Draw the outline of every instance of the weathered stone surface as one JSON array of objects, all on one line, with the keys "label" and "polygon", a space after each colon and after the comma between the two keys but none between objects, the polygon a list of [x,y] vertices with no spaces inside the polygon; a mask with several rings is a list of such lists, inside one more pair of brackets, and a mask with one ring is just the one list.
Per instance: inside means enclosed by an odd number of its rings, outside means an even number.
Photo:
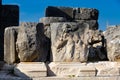
[{"label": "weathered stone surface", "polygon": [[47,69],[44,63],[42,62],[22,62],[18,64],[16,68],[14,68],[14,74],[20,77],[25,78],[29,78],[27,77],[33,78],[46,77],[47,75]]},{"label": "weathered stone surface", "polygon": [[78,20],[97,20],[98,19],[99,11],[97,9],[89,8],[77,8],[75,11],[75,19]]},{"label": "weathered stone surface", "polygon": [[[52,77],[38,78],[33,78],[33,80],[115,80],[119,80],[120,78],[117,76],[113,77]],[[119,78],[119,79],[118,79],[118,78]]]},{"label": "weathered stone surface", "polygon": [[[79,24],[72,22],[68,23],[70,22],[66,23],[55,23],[51,24],[51,40],[52,44],[51,42],[52,48],[52,56],[51,54],[52,61],[61,62],[70,62],[74,61],[81,62],[87,61],[88,53],[88,43],[87,41],[89,37],[86,33],[87,33],[85,29],[90,29],[85,27],[89,27],[89,25],[85,24],[81,24],[77,25]],[[80,35],[86,35],[86,39],[82,36]],[[84,40],[84,44],[83,42]]]},{"label": "weathered stone surface", "polygon": [[105,30],[105,35],[107,47],[107,55],[109,60],[112,61],[120,61],[120,26],[114,26],[112,27],[108,27],[106,31]]},{"label": "weathered stone surface", "polygon": [[48,38],[52,38],[51,37],[50,33],[51,34],[50,24],[54,22],[65,22],[66,20],[66,18],[62,17],[44,17],[39,19],[41,20],[38,22],[40,22],[44,24],[44,33]]},{"label": "weathered stone surface", "polygon": [[105,43],[104,37],[102,32],[98,30],[89,30],[89,42],[88,40],[89,46],[89,54],[88,61],[94,61],[107,60],[106,46]]},{"label": "weathered stone surface", "polygon": [[99,26],[97,20],[75,20],[79,23],[88,23],[89,24],[89,28],[95,30],[97,30]]},{"label": "weathered stone surface", "polygon": [[19,58],[20,58],[20,61],[26,61],[24,62],[29,61],[33,61],[31,62],[36,61],[45,61],[47,60],[48,48],[48,43],[44,34],[43,28],[43,24],[42,23],[36,24],[38,23],[23,23],[19,28],[18,36],[16,44],[16,46]]},{"label": "weathered stone surface", "polygon": [[104,48],[105,48],[104,45],[105,41],[104,43],[104,38],[102,32],[98,30],[92,30],[89,28],[89,24],[85,23],[77,23],[73,22],[69,23],[70,22],[66,23],[68,22],[64,23],[52,23],[51,26],[51,40],[52,44],[51,42],[52,48],[52,60],[55,61],[59,62],[60,61],[65,62],[63,61],[68,62],[85,62],[89,60],[91,61],[92,59],[92,61],[97,60],[97,61],[101,60],[105,60],[106,58],[106,54]]},{"label": "weathered stone surface", "polygon": [[63,17],[44,17],[39,19],[41,20],[39,22],[44,24],[46,26],[50,26],[50,23],[57,22],[65,22],[67,20]]},{"label": "weathered stone surface", "polygon": [[18,61],[19,61],[18,56],[18,54],[16,52],[16,43],[18,31],[19,27],[9,27],[5,29],[4,38],[4,61],[9,64],[12,64]]},{"label": "weathered stone surface", "polygon": [[78,72],[77,77],[81,77],[92,76],[96,76],[97,70],[96,71],[95,67],[91,66],[81,66],[79,69],[79,74]]},{"label": "weathered stone surface", "polygon": [[73,62],[50,62],[52,63],[48,64],[48,76],[53,76],[66,77],[76,77],[78,74],[81,66],[85,66],[85,63]]},{"label": "weathered stone surface", "polygon": [[64,17],[69,21],[71,21],[73,17],[73,8],[67,7],[58,7],[48,6],[46,9],[46,11],[45,16],[48,17]]},{"label": "weathered stone surface", "polygon": [[97,76],[119,76],[120,74],[119,72],[120,70],[117,63],[115,62],[99,62],[95,64],[94,64],[97,70]]}]

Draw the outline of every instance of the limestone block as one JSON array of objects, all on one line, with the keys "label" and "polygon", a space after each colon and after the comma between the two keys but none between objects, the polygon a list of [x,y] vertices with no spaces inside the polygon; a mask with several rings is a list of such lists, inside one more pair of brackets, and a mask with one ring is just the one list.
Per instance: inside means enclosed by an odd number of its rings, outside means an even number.
[{"label": "limestone block", "polygon": [[42,62],[22,62],[18,64],[16,68],[14,68],[14,74],[20,77],[25,78],[29,78],[27,77],[32,78],[46,77],[47,75],[47,69],[44,63]]},{"label": "limestone block", "polygon": [[72,20],[73,16],[73,8],[67,7],[58,7],[48,6],[46,9],[46,11],[45,16],[48,17],[65,17],[68,21]]},{"label": "limestone block", "polygon": [[84,23],[83,21],[83,23],[67,22],[61,22],[57,23],[51,23],[50,28],[51,26],[51,42],[52,48],[51,46],[52,52],[51,57],[52,61],[59,62],[85,62],[89,60],[89,61],[93,61],[96,60],[94,61],[98,60],[96,61],[102,60],[106,60],[107,58],[105,51],[105,46],[104,37],[102,33],[102,31],[90,29],[90,25],[88,23]]},{"label": "limestone block", "polygon": [[41,20],[39,22],[44,24],[46,26],[50,26],[50,23],[57,22],[65,22],[67,20],[63,17],[44,17],[39,19]]},{"label": "limestone block", "polygon": [[97,30],[99,28],[99,24],[98,24],[97,20],[75,20],[79,23],[88,23],[89,24],[89,28],[95,30]]},{"label": "limestone block", "polygon": [[[83,62],[87,61],[88,53],[88,44],[87,42],[89,38],[89,35],[87,34],[87,30],[89,26],[88,24],[80,24],[78,25],[77,23],[73,22],[60,22],[62,23],[58,22],[60,23],[52,23],[51,26],[51,41],[52,49],[51,60],[57,62]],[[86,37],[82,36],[85,35],[86,35]]]},{"label": "limestone block", "polygon": [[53,76],[66,77],[74,77],[78,75],[79,71],[81,66],[85,66],[86,64],[85,63],[75,62],[50,62],[52,63],[48,64],[48,76]]},{"label": "limestone block", "polygon": [[5,29],[4,38],[4,61],[9,64],[12,64],[18,61],[19,59],[18,58],[18,54],[16,52],[16,41],[19,27],[9,27]]},{"label": "limestone block", "polygon": [[32,80],[119,80],[120,78],[117,76],[113,77],[51,77],[39,78],[35,78]]},{"label": "limestone block", "polygon": [[107,55],[109,60],[112,61],[120,61],[120,26],[114,26],[112,27],[108,27],[104,35],[105,35],[105,37],[107,44],[107,52],[108,54]]},{"label": "limestone block", "polygon": [[97,9],[89,8],[77,8],[75,12],[75,19],[78,20],[97,20],[98,19],[99,11]]},{"label": "limestone block", "polygon": [[44,34],[43,28],[43,24],[42,23],[36,24],[38,23],[32,23],[28,22],[30,23],[25,22],[27,23],[22,23],[22,24],[19,28],[17,41],[16,43],[16,47],[18,54],[18,55],[20,59],[20,61],[28,62],[31,61],[29,62],[38,61],[43,61],[43,62],[47,60],[48,48],[49,47],[48,43]]},{"label": "limestone block", "polygon": [[107,68],[99,68],[97,75],[98,76],[119,76],[120,75],[119,70],[120,72],[119,68],[109,68],[105,67]]},{"label": "limestone block", "polygon": [[92,76],[96,76],[97,70],[96,71],[95,67],[91,66],[83,66],[79,68],[79,74],[78,72],[77,77],[84,77],[88,76],[88,77]]},{"label": "limestone block", "polygon": [[1,25],[5,27],[12,26],[18,26],[19,24],[19,7],[16,5],[2,5],[2,15],[1,13],[2,18]]},{"label": "limestone block", "polygon": [[97,71],[97,75],[95,76],[119,76],[120,75],[119,70],[120,72],[120,68],[118,67],[118,63],[116,62],[111,62],[105,61],[107,62],[99,62],[94,64],[95,68],[96,66]]},{"label": "limestone block", "polygon": [[41,20],[39,22],[43,23],[44,25],[44,31],[45,35],[49,38],[51,38],[51,37],[50,33],[51,35],[50,23],[57,22],[65,22],[66,20],[66,18],[62,17],[44,17],[39,19]]}]

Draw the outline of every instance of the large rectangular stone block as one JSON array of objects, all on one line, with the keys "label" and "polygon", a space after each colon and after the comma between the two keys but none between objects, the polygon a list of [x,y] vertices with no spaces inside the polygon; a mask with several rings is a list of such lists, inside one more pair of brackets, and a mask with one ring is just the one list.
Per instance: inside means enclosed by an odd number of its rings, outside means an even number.
[{"label": "large rectangular stone block", "polygon": [[5,29],[4,38],[4,61],[8,63],[8,64],[12,64],[16,62],[18,58],[17,56],[18,56],[16,52],[16,41],[19,27],[9,27]]},{"label": "large rectangular stone block", "polygon": [[67,77],[77,77],[80,69],[80,67],[84,67],[86,64],[87,63],[73,62],[50,62],[52,63],[48,64],[48,76],[54,76]]},{"label": "large rectangular stone block", "polygon": [[97,9],[89,8],[78,8],[74,11],[75,13],[75,19],[78,20],[97,20],[98,19],[99,11]]},{"label": "large rectangular stone block", "polygon": [[[60,22],[58,23],[53,23],[50,25],[51,29],[51,46],[52,52],[51,57],[51,61],[60,62],[79,62],[86,61],[87,59],[88,49],[87,45],[82,44],[84,43],[88,44],[87,43],[88,34],[86,34],[89,28],[88,24],[79,24],[75,22]],[[87,36],[85,37],[82,36]]]},{"label": "large rectangular stone block", "polygon": [[68,20],[72,20],[73,18],[73,8],[67,7],[58,7],[48,6],[46,9],[46,11],[45,16],[48,17],[64,17]]},{"label": "large rectangular stone block", "polygon": [[44,34],[44,27],[42,23],[26,22],[24,22],[24,24],[23,22],[19,28],[17,40],[16,45],[16,51],[18,52],[18,56],[19,56],[21,62],[32,62],[36,61],[45,62],[47,60],[49,45],[48,41],[45,35]]},{"label": "large rectangular stone block", "polygon": [[20,62],[14,70],[14,74],[20,77],[25,78],[29,78],[27,77],[32,78],[46,77],[47,75],[47,69],[44,63],[42,62],[21,62],[21,64]]},{"label": "large rectangular stone block", "polygon": [[1,24],[3,27],[14,26],[18,26],[19,24],[19,7],[16,5],[2,5],[2,11],[1,15],[2,21],[1,19]]}]

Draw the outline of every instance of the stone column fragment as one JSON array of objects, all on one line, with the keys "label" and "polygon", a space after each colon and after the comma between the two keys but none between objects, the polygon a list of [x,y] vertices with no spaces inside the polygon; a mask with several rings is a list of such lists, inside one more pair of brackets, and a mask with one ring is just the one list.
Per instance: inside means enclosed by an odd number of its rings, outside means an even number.
[{"label": "stone column fragment", "polygon": [[19,27],[9,27],[5,29],[4,38],[4,61],[8,63],[8,64],[12,64],[16,62],[17,62],[18,58],[18,56],[16,52],[16,41]]}]

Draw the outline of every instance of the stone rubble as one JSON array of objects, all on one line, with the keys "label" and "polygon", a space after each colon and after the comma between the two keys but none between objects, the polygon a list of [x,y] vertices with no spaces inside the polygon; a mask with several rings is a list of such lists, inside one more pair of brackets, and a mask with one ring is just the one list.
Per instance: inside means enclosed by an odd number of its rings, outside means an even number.
[{"label": "stone rubble", "polygon": [[120,27],[119,25],[110,27],[108,26],[107,30],[104,32],[100,30],[98,30],[99,28],[98,19],[99,15],[99,11],[97,9],[91,8],[80,8],[64,7],[60,7],[48,6],[46,9],[45,13],[45,17],[41,18],[40,17],[39,23],[29,22],[22,22],[19,26],[19,7],[16,5],[2,5],[2,0],[0,0],[0,32],[1,30],[0,39],[0,60],[3,60],[3,54],[4,56],[4,61],[0,61],[0,80],[56,80],[119,80],[120,78],[120,62],[119,64],[120,58]]}]

